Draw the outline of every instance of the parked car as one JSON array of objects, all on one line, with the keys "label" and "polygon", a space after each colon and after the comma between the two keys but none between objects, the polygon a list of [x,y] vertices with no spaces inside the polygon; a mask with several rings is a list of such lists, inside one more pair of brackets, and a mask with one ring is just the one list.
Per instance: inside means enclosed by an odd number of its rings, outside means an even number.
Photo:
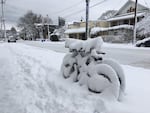
[{"label": "parked car", "polygon": [[51,41],[59,41],[59,36],[57,35],[51,35],[50,38]]},{"label": "parked car", "polygon": [[16,42],[16,38],[13,36],[9,36],[8,38],[8,42]]},{"label": "parked car", "polygon": [[136,45],[134,46],[139,47],[150,47],[150,37],[148,38],[146,38],[142,40],[137,41]]},{"label": "parked car", "polygon": [[58,28],[57,30],[56,28],[52,34],[50,34],[50,40],[53,41],[59,41],[61,36],[60,35]]}]

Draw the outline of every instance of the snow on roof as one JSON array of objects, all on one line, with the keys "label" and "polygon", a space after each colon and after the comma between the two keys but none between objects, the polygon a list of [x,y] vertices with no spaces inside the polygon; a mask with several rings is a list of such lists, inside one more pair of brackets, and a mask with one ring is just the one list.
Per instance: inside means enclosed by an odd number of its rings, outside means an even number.
[{"label": "snow on roof", "polygon": [[42,23],[35,23],[35,26],[39,26],[48,25],[56,25],[54,24]]},{"label": "snow on roof", "polygon": [[[108,21],[123,20],[124,19],[134,18],[134,13],[126,15],[125,15],[113,17],[107,20]],[[137,14],[137,17],[144,16],[145,14],[145,12],[142,12],[141,14],[141,12]]]},{"label": "snow on roof", "polygon": [[99,27],[95,27],[91,29],[91,34],[94,34],[100,31],[105,31],[119,29],[123,28],[128,29],[133,29],[133,26],[131,25],[121,25],[112,27],[105,28]]},{"label": "snow on roof", "polygon": [[67,34],[76,33],[85,33],[85,27],[81,27],[83,28],[70,29],[68,29],[64,32]]}]

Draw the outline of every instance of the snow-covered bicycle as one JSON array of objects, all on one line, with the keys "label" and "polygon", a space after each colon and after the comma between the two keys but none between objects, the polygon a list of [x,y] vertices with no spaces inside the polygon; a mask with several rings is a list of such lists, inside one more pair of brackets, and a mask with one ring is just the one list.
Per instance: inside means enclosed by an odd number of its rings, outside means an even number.
[{"label": "snow-covered bicycle", "polygon": [[85,85],[88,87],[89,91],[96,93],[100,93],[105,95],[109,95],[115,97],[116,99],[120,99],[124,93],[125,87],[125,78],[123,70],[119,63],[111,59],[104,58],[105,53],[102,52],[101,49],[103,41],[101,37],[97,37],[99,38],[89,39],[85,41],[84,41],[73,39],[67,39],[66,42],[65,46],[68,48],[69,48],[70,53],[69,53],[64,57],[63,62],[61,68],[61,72],[64,78],[66,79],[70,79],[74,82],[78,82],[81,85]]}]

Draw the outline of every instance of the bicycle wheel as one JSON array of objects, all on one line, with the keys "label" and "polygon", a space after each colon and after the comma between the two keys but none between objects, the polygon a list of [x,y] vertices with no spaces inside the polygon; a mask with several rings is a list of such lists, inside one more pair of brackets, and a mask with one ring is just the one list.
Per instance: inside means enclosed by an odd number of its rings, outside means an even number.
[{"label": "bicycle wheel", "polygon": [[61,72],[64,78],[66,79],[71,77],[73,80],[73,81],[77,81],[77,74],[78,72],[77,67],[76,60],[77,59],[73,58],[72,54],[68,54],[64,57],[63,62],[61,68]]},{"label": "bicycle wheel", "polygon": [[93,65],[93,69],[92,67],[89,73],[92,76],[89,78],[88,85],[88,89],[92,92],[97,93],[101,93],[105,95],[110,95],[111,97],[115,97],[117,100],[119,96],[119,89],[120,85],[118,80],[116,72],[114,71],[112,67],[106,64],[98,64],[94,66]]},{"label": "bicycle wheel", "polygon": [[119,95],[120,99],[123,95],[125,91],[125,84],[126,86],[125,81],[125,75],[123,70],[119,63],[118,64],[115,60],[111,59],[104,59],[102,63],[106,64],[110,66],[114,69],[117,74],[120,85],[120,95],[119,93],[120,97]]}]

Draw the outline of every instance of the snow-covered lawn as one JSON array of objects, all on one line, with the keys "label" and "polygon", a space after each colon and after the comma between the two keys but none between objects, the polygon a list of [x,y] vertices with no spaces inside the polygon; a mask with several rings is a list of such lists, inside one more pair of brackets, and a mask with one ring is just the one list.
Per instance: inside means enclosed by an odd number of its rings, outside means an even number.
[{"label": "snow-covered lawn", "polygon": [[19,43],[13,44],[1,43],[0,46],[0,113],[101,113],[98,111],[103,111],[103,113],[149,113],[150,111],[149,104],[150,106],[150,87],[149,89],[150,84],[149,79],[150,81],[150,70],[145,69],[141,68],[137,68],[125,65],[122,65],[125,72],[126,78],[126,95],[123,100],[119,102],[117,101],[111,101],[106,98],[101,98],[100,94],[94,94],[89,92],[85,87],[81,87],[75,83],[71,83],[70,81],[63,79],[60,73],[60,68],[63,58],[65,54],[61,53],[54,52],[49,50],[36,47],[33,47],[22,44],[17,44]]}]

